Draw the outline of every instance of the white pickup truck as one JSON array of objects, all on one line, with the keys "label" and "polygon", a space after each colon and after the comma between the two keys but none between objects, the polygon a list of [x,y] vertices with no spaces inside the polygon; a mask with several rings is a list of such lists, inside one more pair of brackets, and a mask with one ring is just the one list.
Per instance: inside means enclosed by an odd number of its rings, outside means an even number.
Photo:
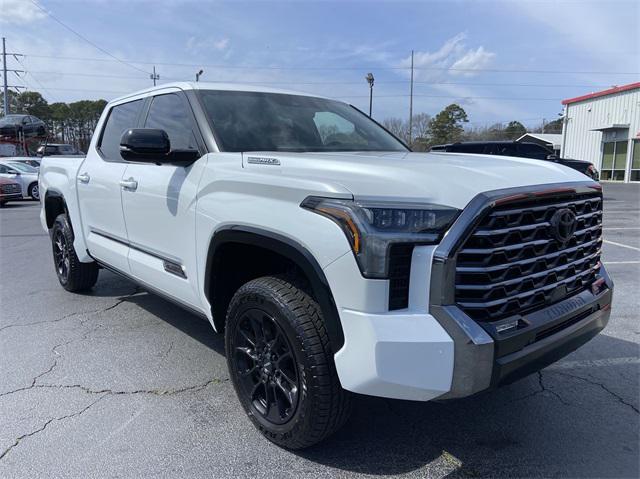
[{"label": "white pickup truck", "polygon": [[139,92],[108,103],[85,158],[43,158],[40,174],[41,222],[51,235],[55,267],[61,285],[71,293],[94,287],[101,267],[111,270],[207,319],[217,332],[224,332],[230,377],[249,418],[271,441],[291,449],[311,446],[338,429],[348,417],[352,393],[422,401],[460,398],[513,381],[565,356],[601,331],[609,319],[613,285],[600,260],[602,240],[602,193],[600,185],[575,170],[557,164],[519,158],[443,153],[414,153],[381,126],[349,104],[311,95],[237,85],[176,83]]}]

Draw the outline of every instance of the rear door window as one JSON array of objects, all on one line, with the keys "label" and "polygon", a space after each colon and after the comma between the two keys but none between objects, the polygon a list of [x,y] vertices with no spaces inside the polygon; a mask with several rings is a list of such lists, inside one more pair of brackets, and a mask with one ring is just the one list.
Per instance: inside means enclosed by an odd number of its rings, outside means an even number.
[{"label": "rear door window", "polygon": [[480,144],[458,144],[460,145],[455,145],[455,149],[451,150],[452,151],[453,151],[464,153],[472,153],[474,154],[479,153],[483,153],[484,151],[484,145]]},{"label": "rear door window", "polygon": [[498,155],[511,156],[518,156],[518,154],[517,149],[515,144],[499,144],[501,145],[496,145],[495,152],[494,154]]},{"label": "rear door window", "polygon": [[519,144],[518,149],[521,156],[529,158],[542,159],[546,159],[546,157],[552,153],[541,146],[535,144],[527,143]]},{"label": "rear door window", "polygon": [[100,151],[107,160],[122,160],[119,150],[119,147],[122,134],[128,129],[136,127],[138,118],[144,101],[142,99],[114,106],[110,112],[103,131],[99,147]]}]

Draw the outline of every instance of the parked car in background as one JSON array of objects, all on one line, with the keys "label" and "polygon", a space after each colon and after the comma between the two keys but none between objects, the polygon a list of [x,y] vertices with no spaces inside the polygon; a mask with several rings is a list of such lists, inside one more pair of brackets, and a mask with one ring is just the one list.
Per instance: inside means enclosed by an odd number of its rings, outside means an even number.
[{"label": "parked car in background", "polygon": [[9,159],[5,159],[0,162],[0,177],[10,179],[21,184],[23,197],[28,198],[30,197],[39,201],[38,171],[37,169],[27,164],[16,161],[12,161]]},{"label": "parked car in background", "polygon": [[554,162],[569,167],[582,173],[594,180],[598,181],[599,177],[598,171],[593,164],[587,161],[571,159],[560,158],[550,150],[541,145],[535,143],[508,141],[481,141],[479,142],[463,142],[433,146],[430,151],[437,152],[446,152],[497,155],[528,158]]},{"label": "parked car in background", "polygon": [[35,116],[20,114],[11,114],[0,119],[0,137],[17,138],[20,131],[26,137],[46,136],[46,126],[44,122]]},{"label": "parked car in background", "polygon": [[84,153],[73,146],[69,144],[52,144],[48,143],[40,146],[36,151],[37,156],[41,157],[44,156],[51,156],[60,155],[69,156],[80,155],[84,155]]},{"label": "parked car in background", "polygon": [[[15,157],[15,156],[10,158],[11,163],[12,162],[17,162],[21,163],[26,164],[34,168],[39,169],[41,161],[40,158],[32,157]],[[0,157],[0,161],[2,160]]]},{"label": "parked car in background", "polygon": [[19,182],[6,178],[0,177],[0,207],[4,207],[5,204],[9,201],[22,199],[22,188]]}]

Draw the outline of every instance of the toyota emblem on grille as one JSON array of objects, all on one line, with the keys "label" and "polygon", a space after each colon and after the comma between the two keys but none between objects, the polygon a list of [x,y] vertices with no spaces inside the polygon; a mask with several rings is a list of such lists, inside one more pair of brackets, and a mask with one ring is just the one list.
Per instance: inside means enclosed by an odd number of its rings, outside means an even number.
[{"label": "toyota emblem on grille", "polygon": [[556,239],[562,243],[568,242],[575,233],[577,226],[576,216],[570,209],[564,208],[557,211],[552,217],[550,222],[551,226],[551,232]]}]

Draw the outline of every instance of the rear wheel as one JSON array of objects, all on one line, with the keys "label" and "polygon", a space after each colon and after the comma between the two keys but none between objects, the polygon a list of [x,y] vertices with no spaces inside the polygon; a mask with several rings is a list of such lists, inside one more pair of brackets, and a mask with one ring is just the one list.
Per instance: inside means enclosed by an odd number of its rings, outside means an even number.
[{"label": "rear wheel", "polygon": [[67,291],[74,292],[79,292],[91,289],[97,281],[99,270],[98,266],[95,262],[87,263],[80,262],[75,252],[73,245],[74,235],[69,221],[66,214],[61,214],[56,217],[54,222],[51,235],[54,263],[58,279],[60,283]]},{"label": "rear wheel", "polygon": [[288,279],[277,277],[264,277],[249,282],[240,288],[233,297],[228,311],[225,337],[227,360],[233,385],[243,407],[254,424],[268,439],[281,446],[293,449],[308,447],[321,441],[340,428],[348,418],[351,402],[350,394],[341,388],[333,361],[333,355],[325,328],[320,308],[314,299]]}]

